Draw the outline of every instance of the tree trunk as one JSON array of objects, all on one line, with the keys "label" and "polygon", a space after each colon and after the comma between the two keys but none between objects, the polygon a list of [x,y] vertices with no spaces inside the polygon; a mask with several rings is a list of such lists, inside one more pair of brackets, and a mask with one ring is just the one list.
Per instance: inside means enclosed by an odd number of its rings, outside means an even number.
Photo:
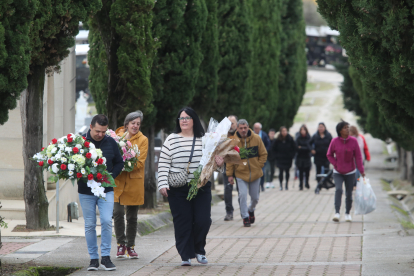
[{"label": "tree trunk", "polygon": [[155,176],[154,148],[155,131],[154,126],[150,126],[148,133],[148,137],[147,135],[149,141],[148,146],[148,153],[145,166],[145,180],[144,184],[145,188],[144,203],[143,208],[157,208],[157,198],[156,196],[157,188]]},{"label": "tree trunk", "polygon": [[27,89],[23,91],[20,101],[20,106],[22,123],[23,145],[24,175],[24,193],[26,220],[26,227],[29,229],[45,229],[49,227],[48,212],[48,202],[44,186],[43,174],[41,169],[38,164],[30,159],[33,155],[41,150],[43,137],[43,95],[45,76],[45,66],[34,66],[32,69],[32,74],[28,76],[28,85]]}]

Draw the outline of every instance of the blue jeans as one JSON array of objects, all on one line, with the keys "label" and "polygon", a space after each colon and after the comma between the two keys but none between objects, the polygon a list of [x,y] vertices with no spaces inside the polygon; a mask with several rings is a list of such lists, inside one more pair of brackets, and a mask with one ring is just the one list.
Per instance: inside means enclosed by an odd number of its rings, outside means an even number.
[{"label": "blue jeans", "polygon": [[106,256],[110,256],[112,233],[112,220],[114,201],[114,192],[112,191],[107,193],[106,194],[106,199],[100,199],[96,196],[92,195],[79,194],[79,198],[82,209],[85,222],[85,236],[87,244],[89,254],[91,259],[99,259],[97,240],[96,229],[96,206],[98,206],[99,211],[100,215],[101,229],[101,257]]}]

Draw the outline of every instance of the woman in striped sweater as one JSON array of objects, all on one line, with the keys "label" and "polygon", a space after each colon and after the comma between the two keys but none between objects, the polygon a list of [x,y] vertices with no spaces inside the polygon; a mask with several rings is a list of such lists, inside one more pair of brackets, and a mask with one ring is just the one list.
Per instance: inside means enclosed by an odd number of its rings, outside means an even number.
[{"label": "woman in striped sweater", "polygon": [[[202,138],[205,133],[198,116],[194,110],[188,107],[186,107],[179,111],[176,121],[176,127],[173,133],[169,135],[164,143],[160,156],[158,171],[158,189],[163,196],[168,197],[174,225],[176,244],[177,249],[182,259],[182,266],[191,266],[191,258],[196,258],[199,263],[204,264],[208,263],[205,250],[206,238],[210,228],[211,222],[211,183],[209,182],[200,190],[195,198],[190,201],[186,200],[189,190],[189,186],[185,184],[180,187],[171,187],[168,182],[168,177],[170,173],[178,173],[189,165],[189,171],[187,183],[194,178],[193,172],[198,168],[202,155]],[[219,167],[223,166],[224,161],[220,156],[215,157],[216,162]],[[195,137],[194,149],[190,164],[189,163],[194,137]]]}]

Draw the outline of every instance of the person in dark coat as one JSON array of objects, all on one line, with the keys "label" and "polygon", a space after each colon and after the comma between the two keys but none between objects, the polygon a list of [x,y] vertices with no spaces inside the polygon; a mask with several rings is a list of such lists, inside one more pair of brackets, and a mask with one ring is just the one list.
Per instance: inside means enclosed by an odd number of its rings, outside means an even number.
[{"label": "person in dark coat", "polygon": [[[326,155],[330,144],[332,140],[332,136],[327,130],[325,125],[322,121],[318,126],[318,130],[313,136],[311,140],[312,153],[314,157],[314,163],[316,166],[316,174],[328,173],[329,169],[330,163]],[[322,177],[316,177],[318,184],[321,178]]]},{"label": "person in dark coat", "polygon": [[311,166],[311,138],[308,131],[307,127],[303,124],[300,129],[300,134],[297,138],[296,143],[297,156],[296,157],[296,165],[299,170],[299,178],[300,182],[299,189],[303,191],[303,186],[304,178],[305,176],[305,186],[308,190],[310,188],[309,183],[309,178]]},{"label": "person in dark coat", "polygon": [[271,158],[276,161],[276,165],[279,169],[280,190],[283,190],[283,175],[285,172],[286,180],[285,189],[288,190],[288,186],[289,176],[290,176],[289,171],[292,165],[293,158],[295,157],[296,147],[294,140],[288,133],[287,128],[282,126],[279,133],[278,137],[272,145],[272,151]]}]

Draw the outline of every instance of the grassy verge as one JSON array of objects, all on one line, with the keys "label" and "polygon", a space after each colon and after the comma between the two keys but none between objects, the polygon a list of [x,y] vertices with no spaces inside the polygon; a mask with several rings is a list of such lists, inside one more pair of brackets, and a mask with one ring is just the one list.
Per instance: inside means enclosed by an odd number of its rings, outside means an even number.
[{"label": "grassy verge", "polygon": [[324,82],[309,82],[307,83],[306,84],[306,92],[315,91],[323,91],[330,90],[336,87],[333,84]]}]

